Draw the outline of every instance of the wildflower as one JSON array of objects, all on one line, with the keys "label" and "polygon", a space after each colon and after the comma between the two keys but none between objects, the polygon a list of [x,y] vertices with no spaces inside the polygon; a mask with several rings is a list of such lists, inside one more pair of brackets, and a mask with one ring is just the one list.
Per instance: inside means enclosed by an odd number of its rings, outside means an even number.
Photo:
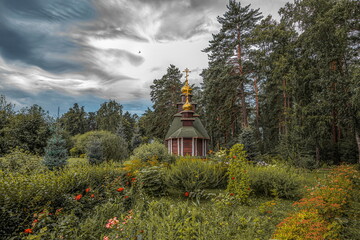
[{"label": "wildflower", "polygon": [[234,196],[234,193],[230,193],[230,196]]},{"label": "wildflower", "polygon": [[131,178],[131,182],[136,182],[136,178]]},{"label": "wildflower", "polygon": [[231,177],[232,180],[236,179],[234,178],[236,177]]},{"label": "wildflower", "polygon": [[86,188],[85,191],[87,193],[91,191],[91,188]]},{"label": "wildflower", "polygon": [[189,192],[185,192],[184,195],[186,197],[190,196],[189,195]]},{"label": "wildflower", "polygon": [[32,221],[34,222],[32,223],[37,223],[38,221],[38,219],[36,219]]},{"label": "wildflower", "polygon": [[82,194],[80,194],[76,196],[75,197],[74,199],[78,201],[81,200],[82,196]]},{"label": "wildflower", "polygon": [[117,191],[120,192],[124,191],[124,188],[120,187],[122,188],[118,188]]},{"label": "wildflower", "polygon": [[27,228],[29,229],[25,229],[24,232],[25,233],[30,233],[28,234],[33,233],[32,229],[29,228]]},{"label": "wildflower", "polygon": [[124,196],[124,200],[125,199],[129,198],[129,196]]},{"label": "wildflower", "polygon": [[104,240],[109,240],[109,237],[108,236],[104,236],[103,239]]},{"label": "wildflower", "polygon": [[93,194],[92,193],[90,197],[93,198],[96,196]]},{"label": "wildflower", "polygon": [[233,159],[236,159],[236,156],[233,156]]},{"label": "wildflower", "polygon": [[61,209],[57,209],[56,212],[57,213],[61,212],[63,209],[64,208],[59,208]]}]

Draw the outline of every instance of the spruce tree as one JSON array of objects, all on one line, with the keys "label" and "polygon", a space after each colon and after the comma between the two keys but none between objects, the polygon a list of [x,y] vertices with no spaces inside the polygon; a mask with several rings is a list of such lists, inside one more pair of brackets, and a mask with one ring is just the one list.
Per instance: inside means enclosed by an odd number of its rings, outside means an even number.
[{"label": "spruce tree", "polygon": [[59,134],[57,130],[48,141],[45,150],[45,154],[43,162],[45,166],[46,166],[51,170],[57,169],[62,167],[66,165],[68,156],[66,146],[66,142],[60,134]]}]

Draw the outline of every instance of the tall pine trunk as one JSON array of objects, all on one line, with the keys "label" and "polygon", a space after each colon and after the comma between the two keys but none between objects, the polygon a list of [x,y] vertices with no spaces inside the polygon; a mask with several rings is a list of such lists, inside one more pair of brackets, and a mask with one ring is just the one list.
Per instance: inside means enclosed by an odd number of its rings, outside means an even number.
[{"label": "tall pine trunk", "polygon": [[245,78],[244,78],[242,62],[241,57],[241,46],[240,42],[241,38],[240,28],[241,27],[237,26],[237,38],[238,42],[237,49],[237,57],[239,68],[239,73],[241,81],[240,86],[240,95],[242,106],[241,105],[242,119],[242,125],[244,128],[248,127],[248,121],[246,103],[245,88],[244,84]]},{"label": "tall pine trunk", "polygon": [[259,109],[259,100],[258,91],[257,80],[257,76],[255,76],[254,81],[254,87],[255,95],[256,111],[256,127],[258,131],[259,128],[259,120],[260,116]]}]

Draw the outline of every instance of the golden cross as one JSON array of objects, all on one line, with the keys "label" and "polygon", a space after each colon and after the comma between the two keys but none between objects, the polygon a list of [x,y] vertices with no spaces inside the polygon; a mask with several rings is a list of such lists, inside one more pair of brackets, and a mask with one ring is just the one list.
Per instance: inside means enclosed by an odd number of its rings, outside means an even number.
[{"label": "golden cross", "polygon": [[191,72],[187,67],[183,72],[187,73],[186,74],[186,75],[185,78],[186,76],[186,81],[188,81],[189,72]]}]

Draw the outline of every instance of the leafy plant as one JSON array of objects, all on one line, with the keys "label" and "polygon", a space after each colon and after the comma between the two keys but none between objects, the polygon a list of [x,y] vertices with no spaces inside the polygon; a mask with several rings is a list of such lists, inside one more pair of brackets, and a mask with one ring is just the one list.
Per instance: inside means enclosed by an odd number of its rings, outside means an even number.
[{"label": "leafy plant", "polygon": [[172,162],[174,159],[174,157],[168,153],[168,151],[164,144],[161,143],[157,141],[152,142],[154,143],[148,143],[140,145],[138,148],[134,149],[133,154],[131,157],[131,160],[136,159],[146,162],[150,160],[156,159],[160,162]]},{"label": "leafy plant", "polygon": [[240,144],[236,144],[229,150],[228,158],[230,163],[228,167],[228,175],[229,179],[226,191],[239,203],[248,203],[248,198],[250,194],[250,183],[249,176],[247,170],[247,166],[246,153],[244,149],[244,145]]},{"label": "leafy plant", "polygon": [[208,188],[214,188],[223,186],[226,182],[226,168],[221,164],[199,159],[187,158],[178,158],[174,164],[170,166],[170,168],[166,170],[165,181],[168,186],[177,189],[187,192],[192,191]]},{"label": "leafy plant", "polygon": [[303,186],[304,180],[300,176],[295,169],[289,166],[278,164],[274,165],[260,166],[249,166],[248,168],[250,183],[251,188],[253,193],[257,195],[269,196],[273,196],[275,192],[278,197],[292,199],[297,198],[301,196],[301,187]]}]

